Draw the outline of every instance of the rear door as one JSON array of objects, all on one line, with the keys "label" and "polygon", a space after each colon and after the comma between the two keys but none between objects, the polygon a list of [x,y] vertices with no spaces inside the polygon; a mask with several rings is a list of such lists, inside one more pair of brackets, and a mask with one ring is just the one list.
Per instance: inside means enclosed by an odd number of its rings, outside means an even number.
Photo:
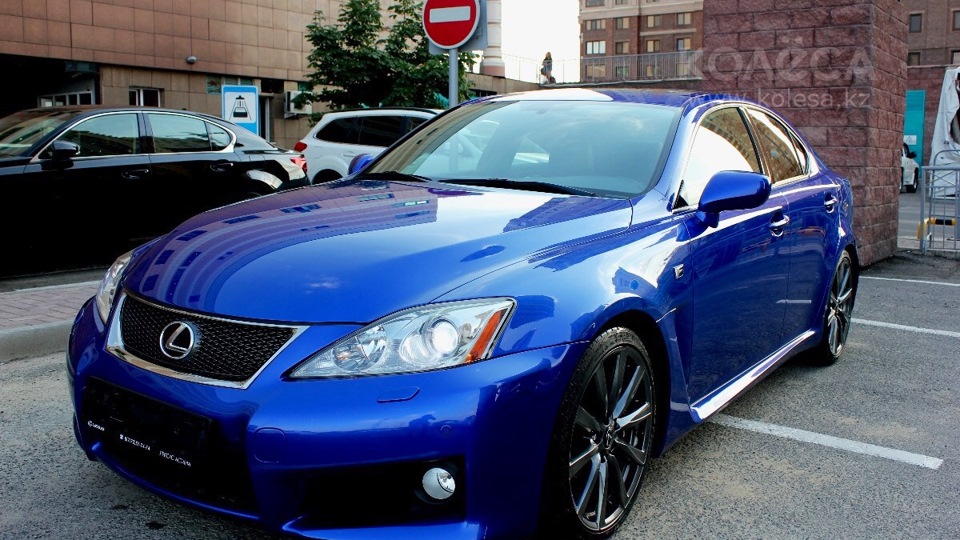
[{"label": "rear door", "polygon": [[787,201],[789,222],[784,232],[785,249],[789,251],[791,263],[788,291],[784,301],[785,309],[784,330],[788,340],[820,325],[819,309],[822,292],[826,290],[825,281],[832,277],[833,265],[827,261],[828,238],[838,238],[839,185],[817,170],[809,152],[794,132],[772,114],[756,108],[748,108],[748,114],[759,144],[761,155],[775,183],[776,189]]},{"label": "rear door", "polygon": [[219,125],[194,116],[158,111],[144,113],[153,145],[153,152],[150,157],[154,174],[151,186],[151,197],[156,203],[154,216],[157,233],[164,232],[191,216],[206,210],[262,194],[245,177],[253,163],[249,158],[234,151],[234,135]]}]

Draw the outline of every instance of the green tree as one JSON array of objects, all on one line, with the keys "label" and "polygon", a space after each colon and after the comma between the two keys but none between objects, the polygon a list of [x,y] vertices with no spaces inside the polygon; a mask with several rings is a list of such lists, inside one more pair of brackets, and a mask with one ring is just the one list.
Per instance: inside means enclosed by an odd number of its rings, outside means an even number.
[{"label": "green tree", "polygon": [[[397,0],[387,7],[392,24],[387,27],[383,25],[380,0],[348,0],[342,4],[336,24],[326,24],[322,11],[315,12],[313,21],[307,28],[307,36],[313,47],[308,59],[310,68],[309,81],[316,91],[302,94],[302,102],[326,102],[331,109],[386,106],[442,107],[448,93],[449,67],[447,55],[431,55],[422,24],[422,2],[415,0]],[[459,100],[469,97],[469,82],[466,78],[467,69],[476,60],[471,52],[459,54]]]}]

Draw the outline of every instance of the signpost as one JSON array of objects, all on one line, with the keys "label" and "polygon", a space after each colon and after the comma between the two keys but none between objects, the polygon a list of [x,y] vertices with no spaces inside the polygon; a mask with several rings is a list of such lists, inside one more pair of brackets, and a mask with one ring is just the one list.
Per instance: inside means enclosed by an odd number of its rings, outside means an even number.
[{"label": "signpost", "polygon": [[224,85],[222,89],[222,118],[248,130],[255,134],[259,134],[258,90],[256,86]]},{"label": "signpost", "polygon": [[[431,44],[447,52],[449,59],[449,103],[451,107],[457,105],[459,92],[458,83],[459,76],[458,69],[459,65],[458,58],[459,49],[469,42],[476,47],[475,39],[472,43],[471,39],[475,34],[482,18],[485,21],[485,1],[482,5],[480,0],[426,0],[422,19],[425,32]],[[482,32],[485,38],[486,32]]]}]

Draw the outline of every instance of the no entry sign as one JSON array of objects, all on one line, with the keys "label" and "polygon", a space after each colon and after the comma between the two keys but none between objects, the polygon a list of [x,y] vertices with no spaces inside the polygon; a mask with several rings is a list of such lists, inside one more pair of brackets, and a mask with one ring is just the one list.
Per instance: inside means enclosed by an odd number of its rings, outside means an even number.
[{"label": "no entry sign", "polygon": [[429,40],[437,46],[443,49],[456,49],[468,41],[473,35],[477,28],[480,17],[479,0],[426,0],[424,7],[423,22],[425,32]]}]

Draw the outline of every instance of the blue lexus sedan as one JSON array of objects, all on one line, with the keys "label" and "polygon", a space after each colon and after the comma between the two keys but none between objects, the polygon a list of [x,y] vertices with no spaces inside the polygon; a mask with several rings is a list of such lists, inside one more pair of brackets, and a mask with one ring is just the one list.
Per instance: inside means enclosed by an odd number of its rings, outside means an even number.
[{"label": "blue lexus sedan", "polygon": [[208,210],[117,259],[75,320],[67,353],[76,437],[84,453],[139,486],[182,503],[242,519],[269,530],[318,539],[435,539],[600,538],[611,536],[635,505],[650,461],[799,352],[817,364],[833,364],[843,352],[851,323],[859,270],[851,188],[776,111],[735,97],[675,91],[558,89],[483,98],[446,110],[374,158],[356,160],[349,177]]}]

